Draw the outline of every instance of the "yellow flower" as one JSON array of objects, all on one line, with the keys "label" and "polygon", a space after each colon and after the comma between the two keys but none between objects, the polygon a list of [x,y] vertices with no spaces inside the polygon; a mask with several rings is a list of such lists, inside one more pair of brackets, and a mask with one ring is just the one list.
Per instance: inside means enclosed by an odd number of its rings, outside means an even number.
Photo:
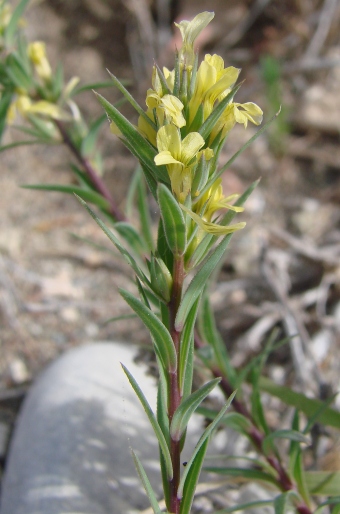
[{"label": "yellow flower", "polygon": [[256,125],[258,125],[262,122],[263,116],[263,111],[256,103],[248,102],[243,104],[237,103],[232,103],[228,105],[221,117],[214,128],[212,132],[210,140],[212,141],[218,133],[222,130],[222,138],[233,128],[236,123],[242,123],[246,129],[249,120]]},{"label": "yellow flower", "polygon": [[[143,116],[139,116],[138,121],[138,128],[140,132],[152,145],[156,147],[156,132],[150,124],[145,120]],[[154,113],[153,109],[149,108],[148,108],[146,112],[146,114],[154,123]],[[161,113],[158,112],[158,120],[159,120]],[[156,111],[157,113],[157,108]],[[112,128],[111,131],[112,133]]]},{"label": "yellow flower", "polygon": [[47,101],[43,100],[33,102],[27,94],[20,94],[17,98],[12,104],[9,110],[8,117],[10,123],[13,122],[17,111],[24,117],[30,114],[36,114],[45,116],[52,119],[69,119],[69,116],[57,105]]},{"label": "yellow flower", "polygon": [[180,202],[184,202],[190,190],[192,181],[192,172],[193,166],[197,161],[199,150],[204,146],[205,142],[203,138],[199,133],[195,132],[189,133],[182,141],[178,128],[170,124],[161,127],[157,133],[157,147],[159,152],[154,159],[156,165],[166,165],[168,170],[172,188],[176,196]]},{"label": "yellow flower", "polygon": [[179,54],[180,62],[185,63],[187,67],[193,65],[195,59],[194,46],[194,42],[201,32],[210,22],[214,17],[214,13],[205,11],[197,15],[192,21],[184,20],[179,23],[174,23],[180,30],[182,36],[183,42],[182,48],[180,50]]},{"label": "yellow flower", "polygon": [[230,92],[230,88],[234,85],[238,77],[240,70],[234,67],[224,68],[224,62],[221,56],[207,54],[204,60],[199,67],[197,74],[194,93],[189,104],[190,122],[193,120],[200,105],[203,104],[204,121],[210,115],[217,100],[220,101]]},{"label": "yellow flower", "polygon": [[[198,226],[201,230],[207,233],[218,236],[229,234],[236,231],[244,228],[246,224],[245,222],[241,222],[233,225],[223,226],[212,222],[206,221],[198,215],[184,206],[185,205],[180,205],[183,211],[187,213],[191,218]],[[198,238],[197,242],[200,240]]]},{"label": "yellow flower", "polygon": [[221,209],[225,209],[232,210],[235,212],[241,212],[245,209],[242,207],[231,205],[230,202],[238,198],[240,196],[237,194],[233,194],[225,197],[223,193],[222,183],[222,179],[217,179],[211,187],[206,192],[194,206],[194,211],[201,216],[203,220],[210,222],[214,214]]},{"label": "yellow flower", "polygon": [[28,44],[28,50],[27,48],[28,56],[34,65],[36,71],[38,75],[42,80],[47,81],[51,80],[52,71],[48,60],[46,54],[46,50],[45,43],[38,41]]}]

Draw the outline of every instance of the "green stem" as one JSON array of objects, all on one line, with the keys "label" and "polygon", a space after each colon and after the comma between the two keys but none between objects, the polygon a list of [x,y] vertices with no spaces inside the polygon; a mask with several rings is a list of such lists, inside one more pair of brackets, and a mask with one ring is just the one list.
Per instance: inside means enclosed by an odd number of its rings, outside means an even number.
[{"label": "green stem", "polygon": [[[173,284],[171,298],[168,305],[170,321],[170,331],[176,351],[177,357],[177,362],[179,362],[180,354],[180,346],[181,332],[177,331],[175,327],[175,320],[182,296],[183,285],[185,273],[184,272],[184,260],[183,256],[175,257],[174,259],[173,280]],[[180,510],[180,500],[177,494],[180,478],[180,465],[181,443],[171,438],[170,445],[170,452],[173,468],[173,478],[170,482],[170,502],[169,509],[172,514],[179,514]],[[169,374],[169,407],[168,412],[169,422],[170,424],[174,414],[180,404],[182,399],[180,389],[178,368],[178,364],[176,370]]]}]

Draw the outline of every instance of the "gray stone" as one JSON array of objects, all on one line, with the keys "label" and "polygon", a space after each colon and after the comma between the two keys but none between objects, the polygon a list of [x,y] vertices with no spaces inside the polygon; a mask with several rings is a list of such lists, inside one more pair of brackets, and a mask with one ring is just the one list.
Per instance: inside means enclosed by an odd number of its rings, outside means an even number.
[{"label": "gray stone", "polygon": [[155,405],[156,388],[154,379],[145,375],[145,369],[132,361],[137,347],[120,344],[98,343],[77,348],[62,356],[45,371],[32,388],[25,402],[18,420],[11,446],[2,489],[1,514],[126,514],[146,508],[149,504],[135,470],[129,448],[133,447],[139,455],[152,482],[160,495],[160,479],[158,467],[158,448],[153,434],[142,408],[121,368],[119,361],[123,362],[141,385],[151,404]]}]

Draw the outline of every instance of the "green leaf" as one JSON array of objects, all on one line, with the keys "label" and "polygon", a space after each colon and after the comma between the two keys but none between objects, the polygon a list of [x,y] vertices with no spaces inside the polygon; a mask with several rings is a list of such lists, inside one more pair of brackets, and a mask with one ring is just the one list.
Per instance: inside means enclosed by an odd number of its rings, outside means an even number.
[{"label": "green leaf", "polygon": [[168,188],[163,184],[159,184],[157,191],[158,201],[163,222],[165,236],[167,240],[170,249],[174,255],[179,256],[184,254],[186,247],[186,226],[183,213],[176,200]]},{"label": "green leaf", "polygon": [[273,503],[273,499],[270,499],[266,500],[258,500],[241,504],[239,504],[235,506],[220,510],[214,512],[214,514],[227,514],[242,510],[242,511],[249,508],[258,507],[269,505]]},{"label": "green leaf", "polygon": [[133,97],[119,80],[119,79],[112,74],[109,70],[107,70],[115,86],[123,94],[126,99],[134,108],[140,116],[144,118],[145,121],[157,132],[157,128],[154,122],[147,116],[145,112]]},{"label": "green leaf", "polygon": [[158,441],[164,458],[166,463],[167,473],[168,479],[172,481],[173,475],[173,469],[172,465],[171,458],[168,446],[162,431],[148,402],[146,398],[135,379],[125,366],[121,364],[124,371],[128,378],[131,385],[139,399],[148,417],[150,423],[154,431]]},{"label": "green leaf", "polygon": [[154,157],[156,156],[157,152],[146,140],[139,132],[136,127],[129,122],[116,108],[100,95],[96,93],[97,98],[105,110],[110,119],[115,123],[126,139],[129,143],[128,147],[130,150],[140,162],[150,170],[150,171],[155,179],[156,177],[166,183],[171,183],[165,166],[156,166],[154,162]]},{"label": "green leaf", "polygon": [[30,0],[21,0],[14,11],[12,15],[9,23],[5,29],[4,34],[5,45],[7,48],[13,45],[16,34],[18,24],[20,20],[29,1]]},{"label": "green leaf", "polygon": [[123,246],[118,239],[106,225],[96,215],[88,205],[79,196],[75,195],[81,204],[83,205],[103,231],[118,250],[134,271],[140,280],[145,283],[149,285],[149,281],[141,269],[140,269],[135,260],[127,250]]},{"label": "green leaf", "polygon": [[264,133],[271,124],[277,117],[279,113],[276,113],[270,120],[264,124],[262,128],[257,131],[256,134],[249,139],[227,162],[208,182],[204,189],[204,193],[208,189],[211,187],[212,183],[216,181],[216,179],[220,177],[231,165],[258,137]]},{"label": "green leaf", "polygon": [[188,476],[191,471],[191,467],[195,462],[197,456],[201,450],[201,447],[205,445],[213,431],[221,420],[226,412],[235,396],[236,393],[233,393],[212,422],[204,431],[195,447],[194,451],[184,470],[179,484],[178,491],[178,497],[181,498],[184,490],[186,486],[186,481]]},{"label": "green leaf", "polygon": [[151,506],[153,510],[154,514],[163,514],[160,508],[154,492],[151,485],[149,480],[138,456],[132,451],[132,455],[134,460],[135,466],[142,482],[150,502]]},{"label": "green leaf", "polygon": [[31,89],[32,83],[32,79],[27,73],[24,66],[21,62],[19,58],[15,53],[11,53],[7,58],[6,62],[6,66],[7,74],[13,82],[17,88],[23,88],[27,90]]},{"label": "green leaf", "polygon": [[7,112],[12,100],[12,92],[7,91],[3,93],[2,92],[2,96],[0,96],[0,141],[1,141],[3,133],[6,127],[7,121]]},{"label": "green leaf", "polygon": [[[75,88],[72,93],[72,97],[86,91],[100,89],[107,88],[111,88],[112,86],[112,81],[110,80],[106,80],[108,81],[103,81],[99,82],[91,83]],[[130,85],[130,81],[126,80],[122,80],[121,83],[126,85]]]},{"label": "green leaf", "polygon": [[49,191],[55,191],[70,194],[74,194],[84,200],[96,205],[101,208],[105,210],[109,209],[109,204],[107,200],[103,196],[98,193],[83,188],[78,186],[72,185],[73,186],[58,184],[30,184],[21,186],[22,188],[27,189]]},{"label": "green leaf", "polygon": [[148,201],[144,178],[140,173],[139,178],[137,185],[137,205],[139,213],[139,218],[141,226],[141,230],[148,250],[153,252],[154,244],[152,230],[152,222],[150,214],[149,205],[149,201]]},{"label": "green leaf", "polygon": [[309,491],[311,495],[332,496],[338,496],[340,489],[340,471],[333,472],[325,471],[307,471],[305,474],[306,479],[306,483]]},{"label": "green leaf", "polygon": [[236,375],[234,368],[232,367],[226,346],[219,333],[216,326],[214,315],[211,308],[209,296],[206,292],[203,298],[199,321],[199,327],[202,339],[208,343],[213,349],[216,362],[223,375],[227,377],[232,387],[235,387]]},{"label": "green leaf", "polygon": [[143,253],[146,249],[143,241],[139,233],[134,226],[127,222],[117,222],[113,225],[115,229],[119,234],[129,245],[136,253],[138,255],[143,255]]},{"label": "green leaf", "polygon": [[187,319],[181,336],[179,366],[179,380],[181,393],[183,398],[187,397],[191,393],[193,366],[193,357],[194,329],[199,303],[199,297],[192,307]]},{"label": "green leaf", "polygon": [[209,394],[216,386],[220,382],[221,378],[215,378],[202,386],[196,391],[189,396],[182,402],[174,413],[170,427],[170,433],[173,440],[178,441],[180,440],[186,428],[190,418],[196,409],[200,404]]},{"label": "green leaf", "polygon": [[299,501],[299,497],[295,491],[288,491],[286,492],[281,494],[277,496],[274,500],[274,510],[275,514],[285,514],[287,511],[292,505],[292,498],[298,499]]},{"label": "green leaf", "polygon": [[241,85],[236,85],[224,99],[217,105],[198,131],[202,136],[206,140],[227,106],[232,100],[234,96],[237,92]]},{"label": "green leaf", "polygon": [[[337,497],[333,497],[321,503],[316,509],[314,513],[314,514],[318,514],[325,506],[335,504],[339,504],[336,506],[340,508],[340,496],[335,496]],[[334,513],[335,514],[334,510],[333,512],[332,510],[332,514]]]},{"label": "green leaf", "polygon": [[173,265],[174,259],[173,254],[169,248],[165,234],[163,222],[161,217],[160,217],[158,226],[157,245],[157,251],[159,255],[160,256],[167,266],[169,270],[173,270]]},{"label": "green leaf", "polygon": [[240,478],[246,481],[262,481],[267,482],[273,484],[277,487],[279,487],[277,480],[271,475],[267,473],[253,469],[248,468],[222,467],[211,467],[209,466],[204,468],[205,471],[219,474],[234,477]]},{"label": "green leaf", "polygon": [[98,135],[99,135],[99,131],[103,124],[107,119],[106,115],[104,114],[92,123],[86,136],[82,141],[81,146],[81,155],[88,157],[91,157],[96,147]]},{"label": "green leaf", "polygon": [[0,153],[7,150],[21,146],[24,146],[38,144],[44,144],[44,141],[38,140],[25,140],[19,141],[5,145],[1,146],[0,149]]},{"label": "green leaf", "polygon": [[301,443],[310,444],[310,440],[305,435],[298,431],[292,430],[283,429],[281,430],[277,430],[265,436],[263,440],[263,449],[266,455],[270,452],[273,446],[274,439],[286,439],[297,442]]},{"label": "green leaf", "polygon": [[120,292],[123,297],[130,306],[137,314],[151,333],[160,356],[165,370],[172,372],[176,371],[177,364],[177,360],[175,347],[169,331],[154,313],[149,309],[137,298],[132,294],[120,288]]},{"label": "green leaf", "polygon": [[178,310],[175,323],[176,330],[181,331],[185,323],[187,317],[192,306],[203,290],[209,277],[222,258],[233,234],[227,234],[221,241],[211,254],[206,260],[202,267],[198,272],[190,283],[183,297]]},{"label": "green leaf", "polygon": [[107,324],[122,320],[129,319],[133,319],[137,318],[137,315],[135,314],[126,314],[124,315],[116,316],[108,319],[102,323],[104,324],[102,325],[107,325]]},{"label": "green leaf", "polygon": [[[278,385],[266,377],[262,376],[259,380],[259,385],[260,389],[282,400],[286,404],[294,407],[309,417],[314,415],[317,409],[320,409],[324,404],[320,400],[308,398],[301,393],[298,393],[287,387]],[[340,425],[340,412],[330,408],[326,408],[325,411],[320,414],[319,418],[319,422],[327,426],[331,426],[337,428],[339,431]]]},{"label": "green leaf", "polygon": [[191,514],[191,508],[194,497],[197,484],[200,474],[209,442],[207,437],[198,450],[187,474],[184,486],[183,497],[181,501],[180,510],[180,514]]}]

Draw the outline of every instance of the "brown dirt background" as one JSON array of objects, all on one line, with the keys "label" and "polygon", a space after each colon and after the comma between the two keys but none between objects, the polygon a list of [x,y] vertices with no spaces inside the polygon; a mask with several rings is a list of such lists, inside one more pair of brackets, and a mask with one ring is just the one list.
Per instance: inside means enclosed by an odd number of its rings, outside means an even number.
[{"label": "brown dirt background", "polygon": [[[269,55],[281,62],[281,76],[278,85],[288,127],[281,135],[281,146],[275,146],[274,136],[261,136],[231,167],[224,177],[225,192],[240,192],[261,175],[261,183],[248,203],[245,215],[248,227],[235,237],[212,295],[219,325],[236,365],[242,365],[258,352],[269,330],[276,325],[286,335],[289,319],[294,321],[292,330],[301,334],[303,362],[292,358],[289,346],[274,353],[268,368],[269,375],[279,381],[298,385],[305,392],[319,396],[325,383],[333,392],[339,388],[340,350],[339,254],[340,250],[340,151],[339,144],[340,110],[339,94],[340,80],[340,2],[311,0],[263,1],[179,1],[163,3],[171,7],[170,21],[191,17],[202,10],[215,10],[215,20],[200,42],[201,51],[220,53],[228,64],[242,67],[243,88],[238,101],[254,101],[262,107],[268,120],[273,111],[268,86],[263,79],[262,59]],[[57,193],[41,193],[21,189],[20,185],[30,183],[70,183],[71,177],[67,167],[72,158],[64,147],[22,147],[1,154],[0,283],[0,389],[3,395],[19,386],[28,384],[47,363],[69,348],[89,341],[112,340],[147,343],[148,335],[136,320],[105,324],[110,317],[130,313],[116,289],[123,286],[134,290],[129,270],[94,223],[73,198]],[[143,103],[143,87],[149,87],[150,53],[154,49],[159,64],[171,64],[171,51],[178,40],[161,15],[157,25],[157,6],[150,1],[49,0],[33,3],[27,14],[27,35],[30,40],[45,40],[52,65],[63,62],[67,79],[77,74],[84,83],[108,79],[105,68],[112,70],[117,77],[130,79],[132,89]],[[128,184],[135,166],[134,160],[104,126],[100,143],[106,160],[105,180],[120,206],[124,206]],[[236,127],[228,139],[223,159],[229,158],[256,130]],[[92,118],[101,112],[92,93],[84,93],[78,99],[85,118]],[[90,246],[75,236],[89,239],[107,248],[106,252]],[[273,426],[280,421],[280,412],[274,407],[271,416]],[[103,92],[112,102],[120,97],[113,89]],[[152,39],[158,31],[165,43],[161,47]],[[7,143],[17,136],[10,131],[6,135]],[[148,23],[157,30],[150,35]]]}]

